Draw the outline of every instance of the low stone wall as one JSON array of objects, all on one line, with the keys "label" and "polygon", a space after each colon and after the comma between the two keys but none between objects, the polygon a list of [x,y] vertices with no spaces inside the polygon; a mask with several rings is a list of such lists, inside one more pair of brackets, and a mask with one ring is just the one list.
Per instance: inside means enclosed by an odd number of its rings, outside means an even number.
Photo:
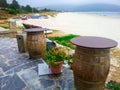
[{"label": "low stone wall", "polygon": [[0,31],[0,37],[8,37],[15,38],[17,33],[17,31],[13,30],[9,30],[5,31]]}]

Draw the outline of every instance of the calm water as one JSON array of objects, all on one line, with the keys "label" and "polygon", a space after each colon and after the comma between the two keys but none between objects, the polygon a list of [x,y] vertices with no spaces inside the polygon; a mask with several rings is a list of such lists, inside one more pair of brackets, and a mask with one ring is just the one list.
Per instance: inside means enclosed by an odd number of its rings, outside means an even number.
[{"label": "calm water", "polygon": [[80,12],[83,13],[90,14],[102,16],[107,16],[116,18],[120,18],[120,12]]}]

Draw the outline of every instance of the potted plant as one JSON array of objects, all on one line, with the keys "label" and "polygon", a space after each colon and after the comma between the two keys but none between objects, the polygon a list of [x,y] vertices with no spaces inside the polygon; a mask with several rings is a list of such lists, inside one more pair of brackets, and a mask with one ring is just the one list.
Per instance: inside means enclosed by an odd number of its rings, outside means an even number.
[{"label": "potted plant", "polygon": [[56,47],[52,48],[48,51],[47,51],[45,55],[45,59],[46,59],[48,64],[49,64],[50,69],[53,74],[57,74],[61,73],[63,61],[65,60],[67,55],[66,54],[64,51],[65,50],[61,47]]}]

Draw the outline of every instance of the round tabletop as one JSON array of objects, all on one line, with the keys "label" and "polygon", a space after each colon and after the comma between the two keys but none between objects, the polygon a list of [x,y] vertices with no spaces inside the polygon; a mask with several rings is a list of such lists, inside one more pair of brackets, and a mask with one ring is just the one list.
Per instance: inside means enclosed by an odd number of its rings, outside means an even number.
[{"label": "round tabletop", "polygon": [[45,28],[33,28],[29,29],[26,29],[25,32],[38,32],[48,30]]},{"label": "round tabletop", "polygon": [[89,36],[82,36],[80,37],[79,37],[71,39],[71,42],[76,45],[78,46],[90,48],[102,48],[100,49],[105,48],[111,48],[117,46],[117,42],[113,40],[106,38],[101,37]]}]

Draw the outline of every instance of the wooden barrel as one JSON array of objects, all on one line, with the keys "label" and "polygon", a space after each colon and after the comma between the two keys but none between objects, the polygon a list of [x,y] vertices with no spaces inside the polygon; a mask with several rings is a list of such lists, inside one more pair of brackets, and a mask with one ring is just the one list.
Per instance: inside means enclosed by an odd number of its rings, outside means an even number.
[{"label": "wooden barrel", "polygon": [[73,65],[74,77],[76,88],[78,90],[104,90],[104,87],[107,76],[109,72],[110,64],[109,49],[102,49],[88,48],[77,46],[75,52],[74,60],[73,61]]},{"label": "wooden barrel", "polygon": [[35,58],[33,59],[42,58],[43,57],[46,51],[46,43],[44,31],[39,31],[41,32],[27,32],[27,47],[29,54],[30,58]]},{"label": "wooden barrel", "polygon": [[75,84],[77,90],[104,90],[104,87],[107,76],[109,72],[110,64],[110,48],[117,46],[117,42],[113,40],[107,38],[92,36],[84,36],[80,37],[74,38],[70,41],[77,46],[75,52],[75,56],[73,62],[73,68]]}]

